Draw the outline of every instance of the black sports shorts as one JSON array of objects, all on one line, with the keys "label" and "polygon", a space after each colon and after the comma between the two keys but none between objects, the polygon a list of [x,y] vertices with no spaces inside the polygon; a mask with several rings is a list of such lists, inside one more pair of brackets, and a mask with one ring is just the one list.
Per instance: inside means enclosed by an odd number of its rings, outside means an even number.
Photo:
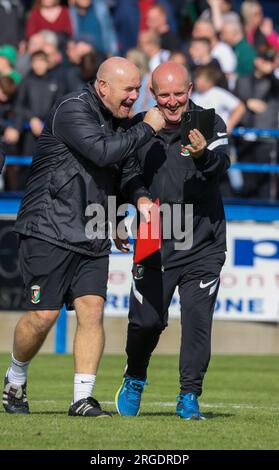
[{"label": "black sports shorts", "polygon": [[28,310],[58,310],[65,303],[68,309],[73,308],[73,302],[75,298],[86,295],[97,295],[106,299],[107,284],[108,278],[109,255],[94,258],[71,251],[37,238],[20,236],[19,243],[19,265],[24,284],[25,292],[25,305]]}]

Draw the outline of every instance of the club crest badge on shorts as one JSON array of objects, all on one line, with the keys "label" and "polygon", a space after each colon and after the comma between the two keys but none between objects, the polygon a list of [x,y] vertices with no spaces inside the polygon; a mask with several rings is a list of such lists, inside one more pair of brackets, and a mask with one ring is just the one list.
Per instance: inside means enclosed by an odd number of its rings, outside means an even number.
[{"label": "club crest badge on shorts", "polygon": [[135,264],[133,268],[133,276],[135,280],[139,280],[143,279],[144,273],[144,266],[139,264]]},{"label": "club crest badge on shorts", "polygon": [[34,304],[36,304],[40,302],[40,286],[36,285],[32,285],[34,286],[31,286],[31,302]]},{"label": "club crest badge on shorts", "polygon": [[181,153],[179,153],[183,156],[190,156],[190,152],[189,151],[186,147],[186,146],[181,144]]}]

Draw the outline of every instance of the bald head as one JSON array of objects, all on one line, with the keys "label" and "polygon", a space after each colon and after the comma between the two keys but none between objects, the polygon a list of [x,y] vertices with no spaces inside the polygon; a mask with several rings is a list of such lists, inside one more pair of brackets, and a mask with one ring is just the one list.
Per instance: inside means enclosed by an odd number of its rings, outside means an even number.
[{"label": "bald head", "polygon": [[139,74],[137,67],[133,63],[126,59],[121,57],[111,57],[103,62],[100,66],[97,72],[97,79],[106,81],[110,80],[120,79],[126,76],[133,74]]},{"label": "bald head", "polygon": [[103,62],[100,66],[97,73],[97,79],[95,83],[96,90],[99,96],[105,105],[112,113],[116,118],[127,118],[132,106],[138,97],[141,83],[140,73],[135,64],[124,58],[120,57],[112,57]]},{"label": "bald head", "polygon": [[176,127],[180,125],[182,113],[185,112],[188,106],[188,99],[192,89],[192,85],[188,71],[184,66],[173,61],[168,61],[158,66],[154,71],[152,75],[152,92],[157,102],[159,108],[163,113],[166,123],[166,127]]},{"label": "bald head", "polygon": [[179,83],[184,84],[188,86],[190,82],[189,74],[187,70],[184,66],[173,61],[169,61],[159,65],[154,71],[152,75],[152,87],[155,92],[163,84],[171,84],[179,82]]}]

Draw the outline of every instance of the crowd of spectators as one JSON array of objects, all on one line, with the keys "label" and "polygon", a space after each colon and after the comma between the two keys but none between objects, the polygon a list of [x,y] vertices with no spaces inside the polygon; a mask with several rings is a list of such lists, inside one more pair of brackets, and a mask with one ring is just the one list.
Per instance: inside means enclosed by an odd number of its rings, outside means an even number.
[{"label": "crowd of spectators", "polygon": [[[254,0],[235,2],[230,0],[79,0],[16,0],[0,0],[0,135],[8,155],[33,155],[36,148],[36,141],[42,130],[46,116],[57,98],[68,92],[82,88],[86,82],[94,80],[98,66],[106,58],[113,55],[121,55],[130,59],[139,67],[142,77],[140,96],[134,110],[135,113],[146,110],[155,103],[149,90],[150,75],[159,64],[170,59],[186,65],[190,69],[194,86],[192,98],[195,103],[207,108],[214,107],[227,123],[229,135],[235,127],[259,128],[263,129],[278,128],[279,94],[279,37],[272,19],[264,13],[265,2]],[[227,197],[262,198],[279,197],[278,178],[271,174],[231,172],[222,185],[223,195]],[[231,140],[232,160],[242,162],[267,163],[278,163],[278,139],[257,139],[251,134]],[[24,188],[28,168],[10,164],[6,168],[0,184],[0,189],[18,191]]]}]

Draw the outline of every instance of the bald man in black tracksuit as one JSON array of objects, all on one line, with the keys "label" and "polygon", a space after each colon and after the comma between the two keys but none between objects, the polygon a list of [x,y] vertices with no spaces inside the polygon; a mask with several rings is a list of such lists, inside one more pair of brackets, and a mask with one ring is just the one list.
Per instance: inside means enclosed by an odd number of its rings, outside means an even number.
[{"label": "bald man in black tracksuit", "polygon": [[[130,299],[129,320],[126,350],[128,357],[124,381],[116,396],[116,405],[120,415],[137,415],[139,411],[140,401],[147,375],[147,369],[151,355],[157,344],[161,333],[168,324],[168,309],[176,287],[178,287],[180,296],[182,333],[180,355],[180,381],[181,389],[178,399],[177,414],[184,419],[204,419],[204,415],[199,410],[197,397],[201,395],[203,379],[208,366],[210,355],[211,330],[214,307],[218,291],[220,272],[225,260],[226,242],[226,234],[224,210],[219,188],[220,179],[229,166],[228,142],[225,124],[219,116],[215,114],[214,135],[207,143],[199,132],[195,134],[198,151],[193,155],[185,156],[185,149],[181,144],[181,133],[180,122],[173,126],[171,121],[179,108],[183,89],[178,81],[177,88],[170,87],[163,77],[154,93],[159,107],[164,112],[164,103],[169,101],[166,116],[170,121],[169,128],[164,128],[136,152],[142,171],[143,180],[153,199],[159,198],[161,204],[167,204],[172,210],[175,203],[179,204],[182,212],[182,231],[184,231],[185,210],[193,210],[193,243],[185,249],[177,249],[177,240],[172,232],[172,239],[165,239],[163,234],[162,249],[133,266],[133,279]],[[177,228],[174,221],[162,217],[162,234],[169,223],[172,229]],[[190,100],[187,105],[187,109],[202,110]],[[167,69],[168,65],[164,64],[157,68]],[[191,147],[195,148],[194,138]],[[180,71],[175,69],[175,75]],[[170,71],[174,70],[171,64]]]},{"label": "bald man in black tracksuit", "polygon": [[[111,415],[102,409],[98,401],[92,397],[96,376],[104,345],[103,308],[106,296],[110,247],[109,228],[110,197],[117,195],[116,178],[120,167],[126,167],[126,181],[137,181],[137,163],[131,155],[166,123],[158,109],[149,110],[143,121],[126,130],[125,123],[132,105],[138,97],[141,76],[135,65],[123,58],[112,57],[101,64],[95,83],[88,83],[83,90],[66,95],[56,102],[47,119],[34,156],[25,192],[14,229],[19,235],[19,264],[25,287],[27,313],[19,321],[14,332],[14,346],[11,363],[4,380],[3,405],[7,413],[26,414],[30,412],[26,391],[28,366],[43,343],[46,336],[56,321],[63,303],[74,304],[77,317],[77,328],[74,344],[74,381],[73,400],[67,413],[71,416],[107,417]],[[137,202],[145,199],[146,190],[137,184]],[[97,210],[101,213],[96,225],[93,219]]]}]

